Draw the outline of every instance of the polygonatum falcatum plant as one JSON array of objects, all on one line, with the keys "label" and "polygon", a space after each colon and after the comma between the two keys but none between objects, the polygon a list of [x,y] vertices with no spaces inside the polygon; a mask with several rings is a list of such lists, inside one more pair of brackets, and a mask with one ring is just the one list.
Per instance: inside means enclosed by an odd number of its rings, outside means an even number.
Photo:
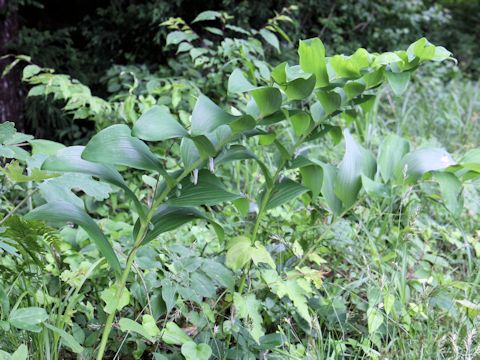
[{"label": "polygonatum falcatum plant", "polygon": [[[445,150],[436,148],[411,150],[408,142],[395,135],[385,137],[375,158],[350,132],[351,125],[371,110],[380,87],[387,82],[398,95],[404,91],[414,71],[425,62],[451,59],[451,53],[444,48],[433,45],[423,38],[410,45],[407,50],[381,53],[370,53],[362,48],[349,56],[341,55],[327,56],[321,39],[314,38],[300,42],[298,50],[299,63],[294,65],[285,62],[273,67],[269,81],[254,77],[237,68],[228,78],[228,90],[234,99],[229,110],[203,95],[199,96],[188,124],[179,122],[164,106],[155,105],[143,114],[131,128],[124,124],[112,125],[100,131],[84,146],[72,146],[61,149],[44,161],[40,169],[57,173],[71,172],[85,174],[122,189],[132,205],[133,245],[119,250],[119,244],[113,245],[95,222],[79,204],[62,201],[51,201],[31,211],[26,218],[59,223],[73,222],[85,230],[112,270],[112,286],[104,292],[105,310],[108,314],[96,358],[103,358],[117,313],[128,303],[128,282],[137,252],[141,247],[165,233],[193,220],[202,219],[209,222],[219,237],[224,238],[222,226],[215,220],[223,202],[233,202],[240,212],[254,214],[252,221],[238,228],[239,236],[227,240],[225,263],[231,270],[244,272],[230,298],[240,318],[249,318],[249,306],[255,304],[255,298],[242,297],[251,267],[262,263],[271,267],[261,275],[267,283],[278,277],[271,257],[257,236],[266,212],[299,197],[308,204],[321,203],[334,218],[343,215],[355,204],[362,188],[369,194],[380,196],[393,184],[413,184],[421,179],[433,179],[438,181],[447,206],[453,210],[458,207],[458,195],[461,190],[461,180],[479,176],[479,152],[474,150],[457,163]],[[255,162],[260,172],[246,175],[255,178],[255,186],[250,193],[242,194],[231,191],[219,168],[244,160]],[[345,152],[339,165],[330,164],[309,154],[308,145],[327,135],[337,142],[344,140]],[[139,199],[121,175],[121,169],[136,169],[156,178],[154,193],[148,203]],[[257,341],[264,332],[256,319],[252,318],[251,336]],[[300,300],[296,305],[300,315],[307,323],[312,319]],[[134,320],[121,319],[120,329],[136,326]],[[209,350],[201,344],[193,350],[208,354]],[[153,325],[147,321],[143,328],[151,330]],[[169,147],[153,147],[161,142]],[[279,287],[275,291],[290,294]],[[153,150],[159,149],[179,149],[175,151]]]}]

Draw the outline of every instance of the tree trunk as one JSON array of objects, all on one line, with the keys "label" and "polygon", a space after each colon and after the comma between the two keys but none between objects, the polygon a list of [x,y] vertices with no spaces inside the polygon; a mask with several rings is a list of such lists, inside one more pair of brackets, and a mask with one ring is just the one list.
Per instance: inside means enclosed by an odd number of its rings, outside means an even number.
[{"label": "tree trunk", "polygon": [[[20,69],[17,66],[4,77],[0,79],[0,123],[7,121],[15,122],[17,130],[24,131],[23,106],[23,100],[21,94]],[[0,57],[8,53],[7,48],[7,44],[17,36],[18,30],[18,26],[17,9],[16,4],[12,4],[17,0],[0,0]],[[0,76],[4,68],[14,59],[9,58],[0,60]]]}]

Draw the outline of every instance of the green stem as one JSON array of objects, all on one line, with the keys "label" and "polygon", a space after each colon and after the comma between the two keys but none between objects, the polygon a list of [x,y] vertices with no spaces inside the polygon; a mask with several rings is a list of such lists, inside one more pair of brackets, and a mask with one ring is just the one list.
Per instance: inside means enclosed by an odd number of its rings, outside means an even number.
[{"label": "green stem", "polygon": [[[166,184],[165,188],[151,206],[144,221],[142,222],[133,247],[128,256],[125,268],[120,278],[117,282],[117,288],[115,296],[117,299],[121,297],[125,288],[128,277],[132,267],[136,252],[141,245],[146,234],[151,220],[156,210],[165,199],[173,188],[196,168],[197,168],[202,164],[204,160],[200,159],[192,165],[190,169],[186,169],[175,179],[175,183],[170,185]],[[104,328],[96,359],[101,360],[105,352],[109,336],[112,329],[113,323],[116,313],[116,308],[107,318]]]},{"label": "green stem", "polygon": [[[138,246],[134,246],[134,247],[128,256],[126,266],[120,278],[117,283],[117,288],[115,296],[116,300],[117,299],[121,298],[133,263]],[[97,354],[97,360],[102,360],[106,347],[107,343],[113,324],[114,319],[116,314],[116,309],[109,314],[107,318],[103,332],[99,350]],[[146,231],[141,229],[138,234],[136,243],[134,244],[140,243],[143,238],[143,234]],[[146,226],[143,227],[146,229]]]}]

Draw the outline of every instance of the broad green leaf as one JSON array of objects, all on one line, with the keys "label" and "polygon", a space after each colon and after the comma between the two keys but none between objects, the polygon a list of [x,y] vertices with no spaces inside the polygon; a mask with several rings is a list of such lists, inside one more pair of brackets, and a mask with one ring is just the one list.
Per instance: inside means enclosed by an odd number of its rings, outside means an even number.
[{"label": "broad green leaf", "polygon": [[375,56],[372,66],[375,67],[384,65],[388,65],[394,63],[403,61],[396,53],[392,52],[385,52]]},{"label": "broad green leaf", "polygon": [[408,153],[410,149],[410,146],[408,141],[394,134],[389,134],[382,142],[380,145],[378,155],[378,165],[380,173],[384,181],[387,182],[394,178],[395,170],[399,165],[404,155]]},{"label": "broad green leaf", "polygon": [[114,284],[107,288],[101,292],[100,297],[105,303],[104,310],[107,314],[111,314],[117,311],[121,310],[130,303],[130,294],[127,288],[124,288],[120,297],[117,296],[117,286],[118,285]]},{"label": "broad green leaf", "polygon": [[268,202],[266,206],[266,210],[272,209],[276,207],[284,204],[291,200],[292,200],[309,190],[305,187],[296,182],[289,179],[285,179],[280,182],[276,183],[271,194]]},{"label": "broad green leaf", "polygon": [[129,127],[123,124],[113,125],[102,130],[91,138],[81,156],[82,159],[97,163],[102,163],[110,165],[121,165],[138,169],[158,171],[163,173],[164,171],[160,162],[150,150],[145,143],[131,135],[131,131]]},{"label": "broad green leaf", "polygon": [[180,138],[188,135],[188,133],[182,125],[176,121],[176,120],[165,106],[161,106],[155,105],[144,113],[141,116],[135,123],[132,130],[132,135],[146,141],[161,141],[176,138]]},{"label": "broad green leaf", "polygon": [[375,333],[378,329],[383,323],[384,319],[382,314],[378,309],[374,308],[370,308],[367,310],[368,330],[370,334]]},{"label": "broad green leaf", "polygon": [[196,163],[202,159],[199,151],[193,140],[189,138],[183,138],[181,142],[180,149],[181,157],[184,167],[187,169],[193,170]]},{"label": "broad green leaf", "polygon": [[[28,358],[28,349],[26,345],[22,344],[17,348],[15,352],[11,354],[10,358],[7,360],[27,360]],[[1,353],[1,349],[0,351],[0,355],[2,355]]]},{"label": "broad green leaf", "polygon": [[241,93],[250,91],[256,88],[255,87],[255,86],[248,81],[241,70],[237,68],[231,74],[228,80],[228,92],[231,93]]},{"label": "broad green leaf", "polygon": [[362,94],[366,87],[363,83],[356,81],[351,81],[346,84],[345,84],[343,88],[348,101],[353,99]]},{"label": "broad green leaf", "polygon": [[162,205],[156,212],[152,218],[151,223],[153,226],[147,233],[142,243],[145,244],[156,238],[161,234],[175,229],[187,223],[197,219],[203,219],[211,222],[215,226],[222,228],[203,212],[195,208],[189,207],[173,207]]},{"label": "broad green leaf", "polygon": [[254,89],[250,92],[253,97],[262,117],[265,117],[274,113],[280,109],[282,102],[282,97],[280,92],[277,88],[271,87],[262,87]]},{"label": "broad green leaf", "polygon": [[339,109],[341,105],[341,97],[337,92],[333,91],[318,91],[317,93],[317,97],[323,109],[324,113],[325,116],[333,113]]},{"label": "broad green leaf", "polygon": [[279,41],[276,35],[272,32],[264,28],[259,31],[259,32],[263,39],[269,44],[277,50],[277,52],[280,52],[280,46]]},{"label": "broad green leaf", "polygon": [[307,112],[301,111],[296,113],[289,117],[289,119],[292,125],[292,127],[296,136],[300,136],[306,133],[310,127],[311,122],[311,118],[309,114]]},{"label": "broad green leaf", "polygon": [[389,315],[394,309],[393,307],[395,303],[395,296],[392,294],[389,293],[384,296],[383,305],[384,303],[384,310],[387,315]]},{"label": "broad green leaf", "polygon": [[24,81],[41,72],[42,70],[43,69],[38,66],[33,64],[29,65],[27,65],[23,70],[22,77],[22,81]]},{"label": "broad green leaf", "polygon": [[223,265],[216,261],[209,259],[204,259],[201,266],[202,271],[206,274],[220,286],[228,289],[233,290],[235,286],[235,278],[233,273]]},{"label": "broad green leaf", "polygon": [[215,147],[206,135],[199,135],[199,136],[191,137],[191,139],[196,147],[199,153],[201,158],[206,159],[210,157],[212,157],[216,155],[216,151]]},{"label": "broad green leaf", "polygon": [[89,196],[93,197],[95,200],[100,201],[107,199],[110,193],[113,191],[110,185],[92,179],[90,175],[69,173],[61,175],[62,176],[47,180],[38,185],[42,197],[48,202],[64,201],[69,202],[79,207],[83,207],[84,201],[72,192],[73,189],[80,190]]},{"label": "broad green leaf", "polygon": [[53,141],[40,139],[31,139],[33,140],[28,140],[32,148],[32,154],[37,154],[54,155],[58,151],[61,149],[65,148],[65,146],[59,143]]},{"label": "broad green leaf", "polygon": [[215,104],[215,103],[205,96],[201,95],[198,99],[193,110],[192,117],[192,127],[191,132],[193,136],[205,134],[211,132],[221,125],[227,124],[236,119],[234,115],[229,114]]},{"label": "broad green leaf", "polygon": [[202,12],[196,16],[192,23],[203,21],[207,21],[214,20],[221,17],[221,13],[217,11],[208,10]]},{"label": "broad green leaf", "polygon": [[321,193],[332,213],[336,215],[340,215],[342,211],[342,203],[340,199],[336,196],[335,191],[335,184],[337,176],[338,170],[332,165],[328,164],[320,163],[323,171],[322,184]]},{"label": "broad green leaf", "polygon": [[242,269],[251,259],[253,251],[254,251],[250,239],[244,236],[238,236],[229,240],[228,244],[228,248],[225,259],[225,265],[231,269],[235,271]]},{"label": "broad green leaf", "polygon": [[173,190],[168,202],[169,205],[182,207],[206,205],[214,205],[219,203],[232,201],[241,197],[242,196],[227,191],[220,179],[215,176],[205,169],[198,172],[198,180],[195,185],[189,178],[181,182],[181,186],[177,189]]},{"label": "broad green leaf", "polygon": [[255,265],[259,265],[257,264],[262,263],[269,265],[271,268],[275,269],[276,267],[275,263],[272,258],[270,254],[262,244],[258,242],[257,241],[251,253],[251,259]]},{"label": "broad green leaf", "polygon": [[162,341],[170,345],[182,345],[193,340],[187,335],[185,333],[179,326],[172,322],[168,322],[165,328],[162,333]]},{"label": "broad green leaf", "polygon": [[478,147],[477,149],[473,149],[468,151],[462,158],[459,162],[461,166],[469,170],[473,171],[480,172],[480,150]]},{"label": "broad green leaf", "polygon": [[255,123],[252,117],[247,115],[241,116],[236,116],[228,113],[219,107],[212,101],[202,94],[198,99],[193,110],[191,121],[191,135],[194,136],[209,134],[222,125],[230,125],[233,131],[242,131],[246,129],[255,127]]},{"label": "broad green leaf", "polygon": [[361,178],[362,180],[362,186],[367,194],[370,196],[375,197],[386,197],[390,196],[390,188],[383,184],[371,179],[366,176],[362,174]]},{"label": "broad green leaf", "polygon": [[303,185],[308,188],[312,193],[312,199],[315,199],[320,193],[322,188],[323,178],[323,171],[321,166],[315,165],[309,165],[300,168],[300,172],[302,177]]},{"label": "broad green leaf", "polygon": [[14,327],[18,329],[30,331],[39,333],[41,330],[41,324],[45,322],[48,318],[48,315],[45,309],[37,307],[27,307],[25,308],[19,308],[14,310],[10,312],[8,319],[9,323]]},{"label": "broad green leaf", "polygon": [[186,360],[209,360],[212,354],[212,350],[209,345],[204,343],[198,344],[192,341],[190,341],[183,344],[181,348],[181,352],[184,356]]},{"label": "broad green leaf", "polygon": [[361,48],[355,51],[355,53],[350,56],[340,55],[336,55],[330,58],[329,62],[335,72],[337,78],[341,78],[354,79],[359,77],[362,75],[361,71],[369,66],[370,62],[370,55],[365,49]]},{"label": "broad green leaf", "polygon": [[416,150],[404,156],[398,167],[396,169],[396,177],[399,182],[404,182],[408,184],[412,184],[422,177],[426,173],[431,171],[444,169],[455,164],[455,163],[450,154],[443,149],[437,148],[425,148]]},{"label": "broad green leaf", "polygon": [[119,321],[120,330],[124,332],[133,332],[140,335],[149,341],[153,341],[153,335],[152,337],[148,331],[140,324],[133,320],[126,318],[121,318]]},{"label": "broad green leaf", "polygon": [[452,214],[457,215],[461,212],[463,208],[462,185],[461,181],[453,174],[451,173],[435,171],[431,174],[433,178],[439,185],[441,195],[446,207]]},{"label": "broad green leaf", "polygon": [[51,222],[61,223],[72,222],[83,228],[95,244],[99,251],[105,258],[115,272],[119,274],[121,270],[120,264],[116,255],[112,247],[98,226],[84,210],[70,203],[64,202],[52,202],[41,206],[28,213],[25,218],[28,220],[41,220]]},{"label": "broad green leaf", "polygon": [[242,145],[233,145],[226,149],[215,159],[215,164],[219,165],[234,161],[247,160],[251,159],[256,161],[260,168],[265,178],[266,183],[270,186],[272,182],[271,175],[268,169],[264,163],[252,152],[248,149]]},{"label": "broad green leaf", "polygon": [[0,144],[4,144],[5,142],[14,136],[16,132],[15,125],[13,122],[7,121],[8,122],[0,123]]},{"label": "broad green leaf", "polygon": [[263,327],[263,319],[259,311],[262,309],[262,304],[255,296],[255,294],[251,293],[244,295],[238,293],[234,293],[233,296],[234,304],[237,314],[240,319],[244,320],[244,324],[246,328],[249,332],[253,339],[259,344],[260,342],[260,338],[265,335],[265,331]]},{"label": "broad green leaf", "polygon": [[345,145],[345,154],[339,166],[334,189],[336,195],[342,202],[345,209],[350,208],[356,200],[362,184],[361,177],[362,174],[370,178],[374,177],[376,170],[376,163],[372,154],[357,143],[347,130],[344,131]]},{"label": "broad green leaf", "polygon": [[277,273],[276,270],[270,269],[262,271],[262,277],[270,288],[280,299],[286,296],[292,301],[296,310],[300,316],[310,324],[312,320],[309,312],[308,299],[312,292],[312,290],[307,280],[300,276],[298,272],[291,272],[287,273],[287,280],[283,280]]},{"label": "broad green leaf", "polygon": [[410,45],[407,50],[408,58],[410,62],[414,60],[415,57],[422,61],[430,60],[434,59],[435,55],[435,46],[429,42],[426,38],[421,38]]},{"label": "broad green leaf", "polygon": [[166,40],[166,45],[175,45],[179,44],[184,41],[190,42],[194,40],[198,39],[198,35],[195,34],[191,32],[177,31],[173,31],[168,34]]},{"label": "broad green leaf", "polygon": [[154,337],[159,336],[161,332],[157,325],[156,324],[155,320],[152,315],[146,314],[142,316],[142,326],[150,337]]},{"label": "broad green leaf", "polygon": [[75,353],[80,354],[83,352],[84,348],[77,342],[73,336],[69,334],[64,330],[44,322],[44,326],[60,336],[62,340],[62,341],[71,351]]},{"label": "broad green leaf", "polygon": [[319,38],[312,38],[304,41],[300,41],[298,50],[299,58],[299,63],[302,70],[308,73],[314,74],[316,79],[316,87],[324,87],[329,85],[329,79],[326,66],[325,52],[325,48],[322,42]]},{"label": "broad green leaf", "polygon": [[386,74],[388,82],[396,95],[399,96],[403,94],[407,88],[411,75],[411,73],[407,71],[406,72],[402,72],[396,73],[387,71]]},{"label": "broad green leaf", "polygon": [[260,348],[263,350],[271,350],[275,348],[278,348],[284,345],[287,341],[287,337],[284,335],[280,333],[271,333],[273,334],[268,334],[261,337],[260,340]]},{"label": "broad green leaf", "polygon": [[126,195],[133,201],[139,214],[143,216],[144,210],[138,199],[125,182],[119,172],[112,166],[108,164],[101,164],[88,161],[82,159],[81,156],[84,150],[84,146],[72,146],[60,150],[53,156],[48,157],[42,164],[42,169],[45,170],[63,172],[71,172],[87,174],[93,176],[119,187],[124,190]]},{"label": "broad green leaf", "polygon": [[280,87],[284,92],[289,100],[301,100],[307,98],[311,94],[315,87],[316,81],[314,75],[308,74],[310,76],[305,77],[297,71],[298,74],[292,79],[288,78],[287,72],[291,73],[290,69],[295,67],[289,67],[287,62],[285,62],[280,64],[274,68],[271,75],[274,80]]}]

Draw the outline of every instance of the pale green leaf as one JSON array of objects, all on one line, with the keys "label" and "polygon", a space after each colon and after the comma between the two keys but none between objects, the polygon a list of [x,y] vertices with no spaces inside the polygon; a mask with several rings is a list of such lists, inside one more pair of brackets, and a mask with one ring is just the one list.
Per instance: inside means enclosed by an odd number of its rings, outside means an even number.
[{"label": "pale green leaf", "polygon": [[326,66],[325,52],[325,48],[322,42],[318,37],[306,40],[300,41],[298,50],[299,58],[299,63],[302,70],[308,73],[314,74],[316,79],[316,87],[324,87],[329,85],[329,79]]},{"label": "pale green leaf", "polygon": [[24,308],[19,308],[11,311],[8,318],[9,324],[18,329],[30,331],[39,333],[41,330],[41,324],[45,322],[48,318],[48,315],[45,309],[37,307],[28,307]]},{"label": "pale green leaf", "polygon": [[376,171],[376,162],[372,154],[357,143],[347,130],[344,131],[345,145],[345,154],[339,166],[334,188],[336,196],[342,201],[344,209],[350,208],[356,200],[362,184],[361,177],[362,174],[372,179]]},{"label": "pale green leaf", "polygon": [[183,344],[181,348],[181,352],[184,356],[186,360],[209,360],[212,354],[212,350],[209,345],[204,343],[198,344],[192,341],[190,341]]},{"label": "pale green leaf", "polygon": [[130,294],[128,289],[124,288],[119,298],[117,295],[117,286],[118,285],[114,284],[107,288],[101,292],[100,297],[105,303],[104,310],[107,314],[111,314],[122,309],[130,303]]},{"label": "pale green leaf", "polygon": [[161,106],[155,105],[144,113],[141,116],[135,123],[132,130],[132,135],[146,141],[161,141],[174,138],[180,138],[188,135],[188,133],[182,125],[178,123],[165,106]]}]

